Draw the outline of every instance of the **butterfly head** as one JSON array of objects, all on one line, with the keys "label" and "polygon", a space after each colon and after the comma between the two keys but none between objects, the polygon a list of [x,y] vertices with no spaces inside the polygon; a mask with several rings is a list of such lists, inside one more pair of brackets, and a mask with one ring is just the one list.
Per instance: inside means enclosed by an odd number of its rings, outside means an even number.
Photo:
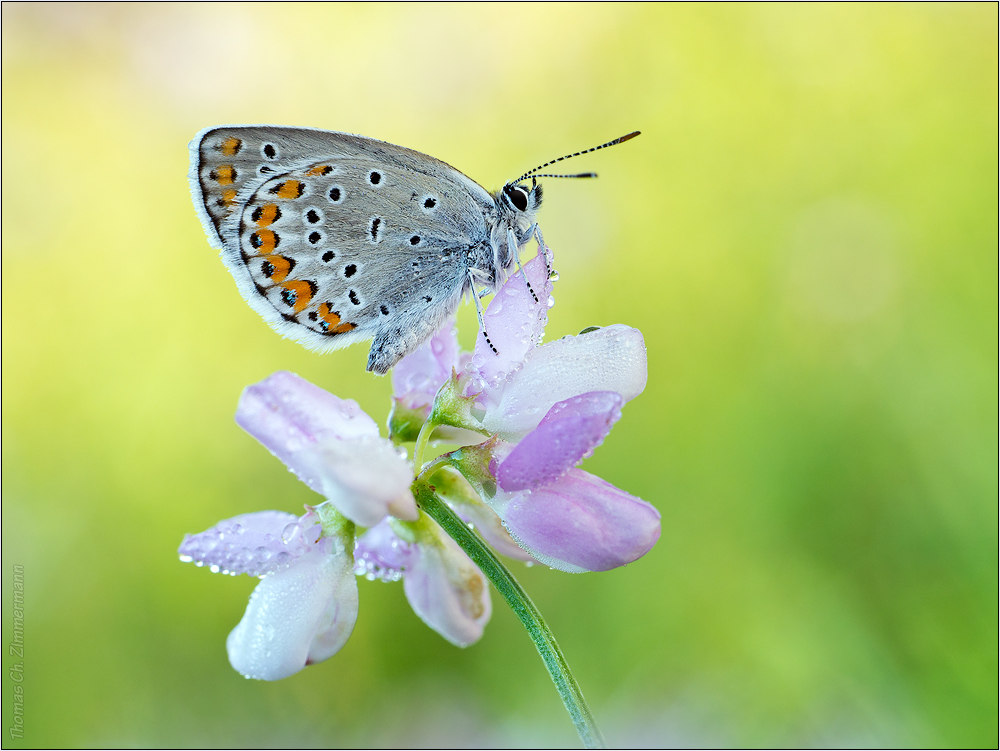
[{"label": "butterfly head", "polygon": [[507,183],[501,191],[502,201],[505,207],[517,216],[524,215],[533,216],[542,203],[542,188],[533,180],[530,188],[518,183]]}]

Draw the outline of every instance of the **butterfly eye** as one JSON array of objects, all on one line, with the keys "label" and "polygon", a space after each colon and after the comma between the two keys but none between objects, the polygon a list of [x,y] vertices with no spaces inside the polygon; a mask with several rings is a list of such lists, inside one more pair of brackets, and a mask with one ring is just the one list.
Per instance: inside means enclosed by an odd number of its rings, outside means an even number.
[{"label": "butterfly eye", "polygon": [[528,203],[528,192],[524,187],[508,185],[504,187],[504,192],[512,204],[520,211],[526,211]]}]

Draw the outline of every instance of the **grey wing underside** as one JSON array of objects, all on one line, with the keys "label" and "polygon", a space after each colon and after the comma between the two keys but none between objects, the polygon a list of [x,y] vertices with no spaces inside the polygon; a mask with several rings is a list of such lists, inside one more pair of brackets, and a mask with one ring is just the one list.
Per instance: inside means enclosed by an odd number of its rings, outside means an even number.
[{"label": "grey wing underside", "polygon": [[[382,374],[428,337],[455,310],[468,284],[468,253],[487,239],[486,221],[494,203],[484,189],[443,162],[403,148],[348,134],[266,126],[229,126],[205,130],[192,143],[191,187],[202,222],[248,303],[278,332],[312,349],[327,351],[369,338],[373,339],[368,369]],[[372,172],[378,172],[378,184],[372,184]]]}]

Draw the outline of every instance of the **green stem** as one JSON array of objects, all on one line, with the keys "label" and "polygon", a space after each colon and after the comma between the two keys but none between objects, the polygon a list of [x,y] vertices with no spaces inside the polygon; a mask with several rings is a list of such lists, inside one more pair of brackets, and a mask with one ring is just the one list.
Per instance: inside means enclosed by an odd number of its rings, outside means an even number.
[{"label": "green stem", "polygon": [[423,455],[428,444],[430,436],[437,425],[432,419],[428,419],[422,426],[415,443],[413,458],[413,465],[416,472],[420,474],[423,462]]},{"label": "green stem", "polygon": [[477,565],[504,598],[527,630],[545,665],[585,747],[590,748],[606,748],[605,741],[577,683],[551,631],[527,593],[491,550],[435,493],[425,480],[415,483],[418,505],[448,533]]}]

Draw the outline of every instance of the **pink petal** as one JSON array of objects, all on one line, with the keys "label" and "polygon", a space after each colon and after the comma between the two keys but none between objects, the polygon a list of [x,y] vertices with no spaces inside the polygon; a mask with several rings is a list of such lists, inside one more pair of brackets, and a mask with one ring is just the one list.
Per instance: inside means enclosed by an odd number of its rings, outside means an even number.
[{"label": "pink petal", "polygon": [[287,371],[279,371],[262,381],[246,388],[241,396],[236,414],[236,422],[279,458],[287,464],[287,455],[311,443],[328,438],[346,439],[379,435],[378,425],[352,400],[344,400]]},{"label": "pink petal", "polygon": [[548,411],[537,427],[522,440],[498,467],[496,477],[501,488],[506,491],[534,489],[552,482],[593,452],[621,416],[622,397],[614,391],[599,391],[580,395],[557,403]]},{"label": "pink petal", "polygon": [[425,623],[455,645],[465,647],[481,638],[483,630],[491,615],[491,603],[488,584],[485,577],[451,537],[442,533],[437,540],[438,544],[422,543],[418,545],[419,554],[404,576],[404,591],[414,611]]},{"label": "pink petal", "polygon": [[524,264],[525,272],[537,299],[529,292],[521,272],[515,270],[490,302],[484,315],[487,334],[497,352],[490,347],[482,333],[478,334],[472,364],[478,372],[482,387],[497,388],[506,376],[517,369],[527,353],[540,343],[547,317],[548,304],[552,288],[549,272],[550,251],[546,250]]},{"label": "pink petal", "polygon": [[287,465],[304,483],[333,502],[346,517],[363,526],[374,526],[388,514],[408,519],[417,519],[417,512],[409,487],[413,477],[410,466],[386,439],[380,438],[377,425],[354,401],[341,399],[289,372],[279,372],[244,391],[236,415],[237,422]]},{"label": "pink petal", "polygon": [[356,574],[366,576],[369,580],[379,579],[383,581],[396,581],[403,576],[418,555],[416,545],[402,539],[394,532],[387,518],[357,538],[354,553]]},{"label": "pink petal", "polygon": [[621,490],[593,475],[575,468],[553,483],[542,488],[504,497],[499,495],[493,502],[515,540],[541,562],[554,568],[572,573],[607,570],[633,562],[648,552],[660,537],[660,514],[652,505]]},{"label": "pink petal", "polygon": [[186,535],[178,550],[181,560],[186,562],[193,561],[199,566],[209,566],[212,571],[235,575],[243,573],[261,577],[283,570],[312,549],[314,542],[320,537],[316,518],[306,515],[300,519],[292,514],[278,511],[261,511],[237,516],[220,522],[205,532],[193,535]]}]

